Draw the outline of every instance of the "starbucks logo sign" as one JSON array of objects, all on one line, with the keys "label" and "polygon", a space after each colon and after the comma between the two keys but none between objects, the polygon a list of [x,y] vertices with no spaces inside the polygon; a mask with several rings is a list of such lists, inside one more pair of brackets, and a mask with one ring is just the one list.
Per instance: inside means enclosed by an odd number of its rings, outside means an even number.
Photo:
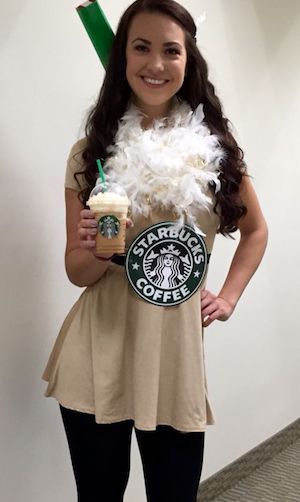
[{"label": "starbucks logo sign", "polygon": [[130,246],[126,258],[126,271],[129,282],[137,294],[146,301],[161,306],[171,306],[179,304],[191,297],[199,288],[205,276],[208,262],[207,250],[203,238],[187,225],[179,227],[172,222],[163,222],[150,227],[139,235]]},{"label": "starbucks logo sign", "polygon": [[117,236],[119,232],[120,226],[120,221],[113,215],[105,215],[99,219],[98,226],[99,231],[102,236],[108,239],[111,239]]}]

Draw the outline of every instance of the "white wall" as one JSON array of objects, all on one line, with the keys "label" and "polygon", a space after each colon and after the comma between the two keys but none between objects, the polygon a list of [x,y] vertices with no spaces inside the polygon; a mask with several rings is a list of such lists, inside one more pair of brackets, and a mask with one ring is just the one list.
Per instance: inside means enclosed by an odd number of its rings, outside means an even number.
[{"label": "white wall", "polygon": [[[0,361],[1,383],[1,460],[0,471],[1,499],[10,502],[53,502],[70,502],[75,500],[75,488],[64,434],[55,400],[42,398],[44,384],[40,377],[62,320],[81,291],[67,282],[64,270],[63,258],[65,238],[63,188],[65,161],[69,148],[80,134],[80,125],[100,86],[103,71],[74,9],[77,1],[11,0],[1,5],[0,56],[0,84],[1,106],[0,126],[1,204],[1,334]],[[237,136],[246,153],[246,158],[270,228],[269,248],[262,266],[242,298],[234,316],[227,324],[217,323],[206,330],[206,360],[210,395],[217,417],[217,426],[208,429],[203,478],[215,472],[291,422],[299,416],[298,368],[299,358],[298,314],[299,288],[299,163],[296,144],[299,134],[300,90],[300,67],[297,55],[300,42],[300,4],[298,0],[202,0],[182,0],[195,17],[206,10],[207,22],[201,27],[200,44],[210,66],[211,78],[237,131]],[[218,237],[212,260],[209,287],[218,291],[237,242]],[[132,469],[125,502],[145,502],[141,467],[135,440],[132,455]],[[120,13],[130,2],[102,0],[102,5],[114,28]]]}]

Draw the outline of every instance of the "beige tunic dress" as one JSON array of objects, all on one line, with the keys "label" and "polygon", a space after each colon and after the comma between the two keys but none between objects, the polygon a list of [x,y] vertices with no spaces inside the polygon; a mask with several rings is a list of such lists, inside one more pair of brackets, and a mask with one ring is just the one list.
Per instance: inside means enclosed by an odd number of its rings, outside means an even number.
[{"label": "beige tunic dress", "polygon": [[[103,277],[95,284],[86,288],[65,319],[42,377],[49,383],[44,396],[52,396],[65,407],[94,415],[97,423],[111,423],[132,419],[136,428],[143,430],[155,430],[158,424],[169,425],[182,432],[204,431],[207,425],[215,423],[208,399],[204,361],[200,300],[200,290],[182,304],[170,307],[163,307],[144,302],[134,291],[126,278],[125,267],[112,263]],[[174,219],[172,214],[155,211],[148,219],[140,218],[134,222],[134,227],[127,231],[127,247],[141,231],[153,224]],[[199,225],[206,234],[205,240],[208,252],[211,253],[219,220],[213,212],[204,211],[199,214]],[[80,169],[78,163],[85,140],[80,140],[72,149],[67,166],[66,187],[80,190],[72,174]]]}]

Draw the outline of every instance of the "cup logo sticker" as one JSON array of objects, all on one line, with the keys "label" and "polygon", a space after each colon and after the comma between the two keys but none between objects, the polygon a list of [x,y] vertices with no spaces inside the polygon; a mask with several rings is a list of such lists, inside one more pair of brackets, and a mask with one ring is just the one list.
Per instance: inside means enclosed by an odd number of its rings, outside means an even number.
[{"label": "cup logo sticker", "polygon": [[131,245],[126,255],[126,274],[131,285],[137,294],[146,301],[159,306],[172,306],[182,303],[192,296],[199,288],[206,274],[208,261],[207,249],[203,238],[188,225],[179,227],[172,222],[164,222],[152,226],[138,236]]},{"label": "cup logo sticker", "polygon": [[120,226],[120,221],[113,215],[105,215],[100,218],[98,224],[98,229],[101,235],[107,239],[111,239],[115,237],[119,234]]}]

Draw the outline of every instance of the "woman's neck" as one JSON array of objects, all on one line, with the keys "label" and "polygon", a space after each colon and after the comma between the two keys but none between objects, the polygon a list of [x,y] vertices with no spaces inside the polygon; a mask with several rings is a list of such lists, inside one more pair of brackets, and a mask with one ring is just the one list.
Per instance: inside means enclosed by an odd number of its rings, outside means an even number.
[{"label": "woman's neck", "polygon": [[141,122],[142,129],[148,129],[152,127],[154,121],[168,116],[169,113],[172,108],[176,98],[172,99],[168,102],[158,106],[153,106],[142,104],[142,105],[133,98],[132,101],[138,109],[142,112],[144,116]]}]

